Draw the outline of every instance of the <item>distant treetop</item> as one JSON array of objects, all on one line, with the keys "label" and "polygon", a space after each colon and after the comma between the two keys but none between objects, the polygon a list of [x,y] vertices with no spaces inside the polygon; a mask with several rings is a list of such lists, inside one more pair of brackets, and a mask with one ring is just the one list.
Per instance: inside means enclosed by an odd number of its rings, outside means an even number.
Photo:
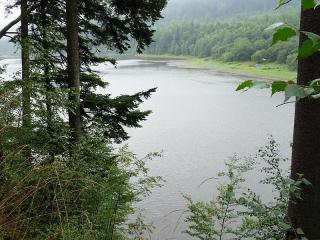
[{"label": "distant treetop", "polygon": [[[274,9],[278,2],[277,0],[223,0],[225,1],[217,0],[169,0],[168,5],[164,12],[165,20],[207,20],[221,18],[227,18],[238,17],[244,15],[270,11]],[[296,3],[292,3],[289,5],[296,5]]]}]

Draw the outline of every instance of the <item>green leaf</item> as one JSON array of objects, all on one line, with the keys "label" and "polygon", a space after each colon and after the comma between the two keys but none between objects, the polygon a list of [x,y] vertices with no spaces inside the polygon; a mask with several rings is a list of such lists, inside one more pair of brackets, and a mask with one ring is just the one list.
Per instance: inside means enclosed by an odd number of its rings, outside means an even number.
[{"label": "green leaf", "polygon": [[296,84],[290,84],[286,86],[285,91],[285,102],[287,102],[290,98],[295,97],[298,99],[305,98],[307,95],[302,87]]},{"label": "green leaf", "polygon": [[296,230],[297,234],[302,235],[304,235],[304,233],[302,229],[301,228],[297,228]]},{"label": "green leaf", "polygon": [[302,181],[306,186],[310,186],[313,184],[311,182],[304,178],[303,177]]},{"label": "green leaf", "polygon": [[300,179],[304,177],[304,174],[302,173],[297,173],[298,178]]},{"label": "green leaf", "polygon": [[270,83],[263,81],[253,81],[252,88],[261,89],[268,88],[270,87]]},{"label": "green leaf", "polygon": [[247,202],[245,198],[244,197],[240,197],[238,200],[239,204],[241,205],[245,205]]},{"label": "green leaf", "polygon": [[316,3],[315,0],[302,0],[303,11],[309,10],[310,9],[314,9],[316,7]]},{"label": "green leaf", "polygon": [[319,99],[320,97],[320,93],[318,94],[317,94],[310,96],[314,99]]},{"label": "green leaf", "polygon": [[279,0],[279,3],[276,9],[277,9],[291,1],[292,0]]},{"label": "green leaf", "polygon": [[314,44],[312,40],[311,41],[310,39],[303,42],[301,47],[299,49],[298,55],[298,59],[303,59],[308,57],[312,55],[320,49],[320,43]]},{"label": "green leaf", "polygon": [[243,82],[237,87],[236,91],[245,90],[251,88],[262,89],[266,88],[270,88],[270,83],[269,83],[265,81],[258,81],[248,80],[244,82]]},{"label": "green leaf", "polygon": [[308,87],[304,87],[305,94],[308,96],[310,96],[315,93],[315,89],[313,88]]},{"label": "green leaf", "polygon": [[291,228],[292,230],[292,226],[284,222],[279,222],[279,225],[286,231],[290,230]]},{"label": "green leaf", "polygon": [[227,192],[231,193],[231,191],[232,193],[234,189],[232,185],[229,184],[227,187]]},{"label": "green leaf", "polygon": [[311,81],[310,86],[314,87],[315,86],[320,86],[320,79],[313,79],[315,80]]},{"label": "green leaf", "polygon": [[320,36],[314,33],[305,31],[302,31],[302,33],[304,33],[314,44],[315,45],[320,42]]},{"label": "green leaf", "polygon": [[287,82],[281,81],[274,81],[272,84],[272,95],[274,95],[276,93],[280,92],[284,92],[286,87],[288,84]]},{"label": "green leaf", "polygon": [[278,29],[274,35],[273,36],[272,44],[270,45],[273,45],[280,41],[286,41],[291,38],[297,35],[297,33],[293,28],[289,27],[285,27],[285,28]]},{"label": "green leaf", "polygon": [[275,23],[266,28],[265,31],[269,31],[277,29],[280,27],[284,26],[286,24],[282,22],[278,22],[276,23]]},{"label": "green leaf", "polygon": [[248,80],[243,82],[237,87],[236,91],[245,90],[243,89],[251,88],[253,85],[253,80]]}]

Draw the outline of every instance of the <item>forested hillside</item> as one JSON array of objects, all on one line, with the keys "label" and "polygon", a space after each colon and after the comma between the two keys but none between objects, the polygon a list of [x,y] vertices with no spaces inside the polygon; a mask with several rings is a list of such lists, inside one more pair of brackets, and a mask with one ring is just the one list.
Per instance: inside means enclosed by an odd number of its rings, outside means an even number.
[{"label": "forested hillside", "polygon": [[[164,12],[164,20],[165,22],[173,20],[210,20],[220,18],[224,18],[237,17],[245,15],[252,14],[269,11],[274,9],[277,4],[277,0],[223,0],[225,1],[217,0],[170,0],[168,5]],[[291,5],[296,5],[296,1],[292,1]]]},{"label": "forested hillside", "polygon": [[155,41],[148,50],[148,53],[155,54],[191,55],[203,58],[208,57],[226,62],[239,61],[254,61],[258,63],[267,62],[274,62],[282,64],[287,64],[292,68],[296,68],[296,47],[298,43],[296,39],[270,47],[273,32],[264,30],[274,22],[287,22],[293,25],[298,25],[298,18],[297,10],[292,9],[284,15],[268,14],[254,16],[250,16],[240,19],[231,19],[204,21],[180,20],[172,21],[166,25],[158,25],[154,39]]}]

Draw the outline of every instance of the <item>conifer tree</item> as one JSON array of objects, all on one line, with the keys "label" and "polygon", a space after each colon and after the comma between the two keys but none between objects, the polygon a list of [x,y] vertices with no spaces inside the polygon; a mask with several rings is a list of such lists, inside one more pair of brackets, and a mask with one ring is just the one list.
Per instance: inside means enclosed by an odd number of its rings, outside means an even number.
[{"label": "conifer tree", "polygon": [[[95,88],[100,87],[106,88],[108,84],[102,81],[98,74],[92,70],[91,66],[107,61],[115,63],[114,59],[107,58],[98,50],[103,48],[103,52],[114,51],[122,53],[129,49],[132,41],[136,41],[137,51],[140,52],[152,42],[153,31],[152,26],[161,16],[161,12],[167,1],[135,1],[129,4],[124,1],[110,1],[80,0],[78,6],[79,15],[79,36],[80,82],[81,87],[80,96],[81,101],[79,110],[81,115],[82,128],[85,135],[89,128],[99,122],[99,127],[108,141],[121,142],[129,137],[123,127],[140,127],[140,122],[146,119],[150,112],[137,110],[143,99],[148,98],[155,89],[140,92],[136,94],[112,98],[110,94],[95,94]],[[67,53],[66,42],[67,38],[66,15],[66,2],[61,0],[53,1],[36,0],[29,3],[29,13],[30,41],[32,45],[32,63],[33,72],[32,79],[46,89],[45,98],[46,112],[47,117],[46,124],[47,129],[43,131],[38,125],[39,133],[34,136],[45,137],[56,146],[64,146],[68,145],[63,140],[55,141],[55,136],[61,136],[58,132],[63,121],[58,114],[57,99],[53,99],[53,94],[56,90],[68,88]],[[19,34],[13,40],[19,44]],[[39,97],[36,93],[39,90],[33,89],[33,95]],[[20,0],[12,6],[20,6]],[[42,141],[36,140],[40,145]],[[43,96],[43,91],[39,94]]]}]

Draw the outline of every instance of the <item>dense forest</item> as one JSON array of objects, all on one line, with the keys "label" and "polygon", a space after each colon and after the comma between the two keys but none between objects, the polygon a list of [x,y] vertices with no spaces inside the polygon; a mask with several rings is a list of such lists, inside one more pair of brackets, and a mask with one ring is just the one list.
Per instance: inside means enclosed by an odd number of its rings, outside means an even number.
[{"label": "dense forest", "polygon": [[227,62],[238,61],[253,61],[257,63],[269,62],[273,62],[281,64],[287,64],[291,69],[296,69],[296,48],[298,44],[297,38],[287,42],[270,47],[272,40],[273,31],[267,31],[266,28],[276,22],[286,22],[297,27],[298,23],[297,10],[292,10],[283,14],[264,14],[251,17],[247,16],[240,19],[217,20],[211,21],[192,21],[188,20],[184,21],[172,21],[166,25],[158,25],[156,33],[154,38],[155,42],[148,48],[147,52],[153,54],[191,55],[203,58],[211,58]]},{"label": "dense forest", "polygon": [[165,18],[160,22],[166,22],[174,20],[212,20],[224,18],[239,17],[246,15],[255,14],[262,12],[270,11],[274,9],[277,3],[277,0],[227,0],[223,1],[215,0],[170,0],[166,8],[163,13]]}]

